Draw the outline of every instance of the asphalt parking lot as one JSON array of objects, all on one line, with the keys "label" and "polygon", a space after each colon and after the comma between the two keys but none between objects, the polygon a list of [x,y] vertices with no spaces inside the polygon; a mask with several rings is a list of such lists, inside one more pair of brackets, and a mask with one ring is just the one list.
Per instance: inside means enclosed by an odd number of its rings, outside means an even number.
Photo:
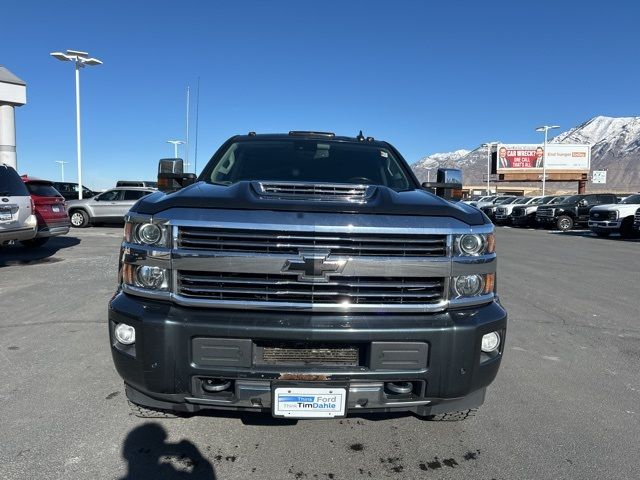
[{"label": "asphalt parking lot", "polygon": [[55,239],[38,251],[29,252],[13,247],[0,252],[0,479],[248,479],[468,478],[483,479],[637,478],[640,467],[637,440],[640,436],[640,242],[598,238],[584,234],[498,228],[499,292],[510,316],[506,353],[499,376],[489,390],[485,404],[475,419],[457,423],[430,423],[410,415],[352,417],[342,420],[286,422],[255,414],[214,414],[167,420],[143,420],[130,415],[121,382],[111,363],[106,324],[106,307],[115,285],[120,228],[89,228]]}]

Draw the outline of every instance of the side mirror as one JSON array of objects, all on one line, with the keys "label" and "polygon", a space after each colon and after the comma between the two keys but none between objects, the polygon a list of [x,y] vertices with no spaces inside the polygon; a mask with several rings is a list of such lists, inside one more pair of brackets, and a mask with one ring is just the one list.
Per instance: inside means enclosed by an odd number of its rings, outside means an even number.
[{"label": "side mirror", "polygon": [[178,190],[196,182],[196,175],[193,173],[184,173],[184,163],[182,159],[176,158],[169,158],[159,160],[157,183],[158,183],[158,190],[165,192],[168,192]]},{"label": "side mirror", "polygon": [[462,197],[462,173],[460,169],[440,168],[437,171],[437,182],[424,182],[422,186],[438,196],[450,200],[460,200]]},{"label": "side mirror", "polygon": [[579,201],[578,205],[581,206],[586,206],[588,205],[588,201],[585,199],[583,199]]}]

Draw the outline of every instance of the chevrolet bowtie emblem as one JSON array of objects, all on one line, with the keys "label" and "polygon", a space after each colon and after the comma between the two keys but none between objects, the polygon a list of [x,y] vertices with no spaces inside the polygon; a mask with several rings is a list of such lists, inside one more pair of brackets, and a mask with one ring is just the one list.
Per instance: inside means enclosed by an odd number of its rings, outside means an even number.
[{"label": "chevrolet bowtie emblem", "polygon": [[298,281],[324,282],[329,282],[329,274],[338,274],[342,272],[348,260],[327,260],[331,252],[325,251],[301,251],[298,258],[286,260],[281,272],[294,272],[298,273]]}]

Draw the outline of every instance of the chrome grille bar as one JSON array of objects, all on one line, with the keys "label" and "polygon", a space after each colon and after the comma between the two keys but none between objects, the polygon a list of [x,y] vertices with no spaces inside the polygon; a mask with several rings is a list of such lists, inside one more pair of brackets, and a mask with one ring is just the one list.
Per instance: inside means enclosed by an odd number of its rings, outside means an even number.
[{"label": "chrome grille bar", "polygon": [[222,273],[218,274],[179,271],[177,278],[178,294],[184,297],[217,300],[232,300],[316,303],[378,304],[382,303],[401,304],[433,304],[443,301],[445,283],[443,278],[427,278],[423,279],[413,278],[408,281],[392,277],[384,278],[364,277],[364,281],[357,277],[337,277],[326,283],[317,283],[296,281],[286,275],[243,275]]},{"label": "chrome grille bar", "polygon": [[373,234],[321,234],[316,232],[288,234],[277,231],[262,230],[258,231],[191,227],[181,227],[178,236],[178,247],[183,249],[234,252],[275,253],[288,253],[297,254],[300,249],[312,249],[329,250],[335,255],[343,254],[361,256],[377,255],[392,256],[438,256],[445,257],[447,252],[446,245],[447,239],[445,235],[388,235],[384,237]]}]

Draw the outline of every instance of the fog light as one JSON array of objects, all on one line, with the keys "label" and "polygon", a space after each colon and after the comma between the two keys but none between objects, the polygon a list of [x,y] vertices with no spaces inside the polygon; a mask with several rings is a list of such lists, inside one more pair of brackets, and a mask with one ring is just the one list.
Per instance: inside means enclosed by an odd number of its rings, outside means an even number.
[{"label": "fog light", "polygon": [[462,297],[475,296],[479,294],[483,291],[484,285],[484,281],[481,275],[466,275],[454,277],[454,290],[457,295]]},{"label": "fog light", "polygon": [[118,342],[124,345],[130,345],[135,343],[135,328],[131,326],[124,323],[119,323],[115,328],[114,334]]},{"label": "fog light", "polygon": [[145,244],[150,245],[156,244],[160,242],[162,238],[162,232],[159,226],[151,223],[147,223],[138,227],[138,236],[141,242]]},{"label": "fog light", "polygon": [[136,272],[137,282],[141,287],[156,289],[162,286],[164,279],[164,269],[154,266],[139,266]]},{"label": "fog light", "polygon": [[496,332],[493,332],[483,335],[482,339],[481,350],[486,353],[490,353],[496,351],[500,345],[500,335]]}]

